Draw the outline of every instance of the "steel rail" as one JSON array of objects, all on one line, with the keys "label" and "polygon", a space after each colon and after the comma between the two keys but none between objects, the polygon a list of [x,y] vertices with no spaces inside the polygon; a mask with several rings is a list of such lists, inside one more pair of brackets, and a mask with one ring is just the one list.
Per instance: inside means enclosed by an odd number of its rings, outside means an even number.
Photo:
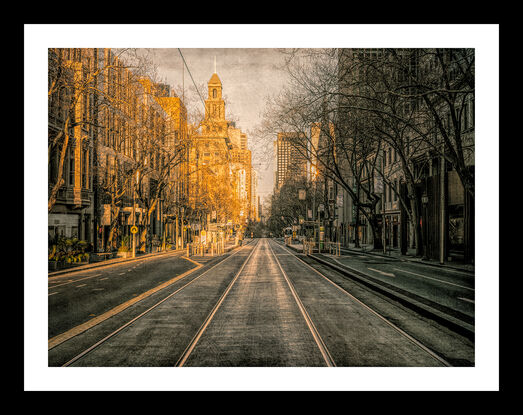
[{"label": "steel rail", "polygon": [[250,242],[237,251],[218,262],[208,269],[187,283],[152,306],[103,338],[91,346],[62,365],[63,368],[69,366],[88,354],[127,327],[157,307],[161,304],[181,291],[216,267],[237,254],[247,247],[252,245],[255,242]]},{"label": "steel rail", "polygon": [[226,289],[222,294],[217,302],[187,346],[182,354],[178,359],[174,367],[183,367],[183,366],[193,351],[201,337],[207,328],[214,317],[216,313],[240,275],[246,265],[260,244],[259,239],[258,242],[246,259],[235,276],[228,285]]},{"label": "steel rail", "polygon": [[294,254],[285,247],[280,244],[277,245],[291,254],[294,258],[301,262],[343,293],[362,306],[372,314],[379,318],[407,339],[427,353],[436,360],[448,367],[452,367],[452,365],[433,351],[411,336],[379,313],[360,300],[343,288],[334,282],[329,278]]},{"label": "steel rail", "polygon": [[272,248],[270,242],[267,242],[269,248],[286,282],[293,296],[304,319],[328,367],[335,367],[336,365],[327,347],[315,326],[311,318],[307,312],[292,283],[283,269],[280,262],[277,257]]}]

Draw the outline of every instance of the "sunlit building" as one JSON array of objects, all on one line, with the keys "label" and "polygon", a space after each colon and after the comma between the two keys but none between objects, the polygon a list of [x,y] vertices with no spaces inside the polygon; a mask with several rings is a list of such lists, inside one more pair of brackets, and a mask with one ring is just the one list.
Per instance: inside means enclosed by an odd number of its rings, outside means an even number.
[{"label": "sunlit building", "polygon": [[58,236],[81,239],[92,243],[94,239],[94,219],[95,211],[93,203],[94,193],[93,185],[94,169],[93,159],[94,155],[94,141],[96,133],[95,122],[95,104],[94,79],[88,79],[97,64],[97,57],[94,49],[69,49],[53,48],[48,50],[48,74],[49,84],[48,107],[48,144],[49,148],[48,177],[50,208],[48,215],[48,233],[50,242],[55,241]]}]

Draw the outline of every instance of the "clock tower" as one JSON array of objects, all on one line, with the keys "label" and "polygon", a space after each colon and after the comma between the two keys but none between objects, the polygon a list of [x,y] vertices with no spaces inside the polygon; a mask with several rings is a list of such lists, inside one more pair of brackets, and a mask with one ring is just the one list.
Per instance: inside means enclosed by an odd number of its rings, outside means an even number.
[{"label": "clock tower", "polygon": [[225,104],[222,95],[222,83],[215,71],[208,82],[208,97],[205,101],[205,121],[204,134],[209,135],[216,135],[218,136],[227,135],[227,122],[225,119]]}]

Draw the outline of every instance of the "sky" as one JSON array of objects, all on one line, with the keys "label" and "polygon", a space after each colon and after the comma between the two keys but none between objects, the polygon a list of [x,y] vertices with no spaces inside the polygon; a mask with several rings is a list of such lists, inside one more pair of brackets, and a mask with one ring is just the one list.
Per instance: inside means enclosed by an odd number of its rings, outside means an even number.
[{"label": "sky", "polygon": [[[231,115],[237,121],[235,126],[248,134],[248,147],[252,152],[253,168],[258,172],[258,187],[257,192],[262,201],[268,195],[272,193],[274,177],[274,158],[266,156],[267,152],[273,153],[273,147],[267,148],[267,144],[254,135],[254,129],[261,120],[267,95],[277,95],[286,81],[285,74],[280,68],[283,61],[283,55],[276,49],[246,48],[225,48],[219,49],[203,48],[195,49],[180,49],[194,81],[200,90],[203,100],[207,99],[207,91],[206,86],[214,71],[214,60],[216,56],[216,72],[221,80],[223,88],[223,94],[226,98],[226,116]],[[153,62],[157,67],[157,74],[160,79],[174,88],[176,93],[181,96],[181,91],[177,88],[184,83],[187,95],[189,87],[193,85],[187,70],[182,75],[183,61],[177,48],[170,49],[152,49],[148,51]],[[205,89],[200,89],[201,84],[205,85]]]}]

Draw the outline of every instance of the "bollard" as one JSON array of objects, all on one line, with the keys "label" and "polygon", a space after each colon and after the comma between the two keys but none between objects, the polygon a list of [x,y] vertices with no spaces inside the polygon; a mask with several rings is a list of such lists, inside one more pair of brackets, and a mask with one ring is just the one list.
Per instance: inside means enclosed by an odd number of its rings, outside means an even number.
[{"label": "bollard", "polygon": [[189,243],[188,245],[187,243],[187,257],[191,256],[190,255]]}]

